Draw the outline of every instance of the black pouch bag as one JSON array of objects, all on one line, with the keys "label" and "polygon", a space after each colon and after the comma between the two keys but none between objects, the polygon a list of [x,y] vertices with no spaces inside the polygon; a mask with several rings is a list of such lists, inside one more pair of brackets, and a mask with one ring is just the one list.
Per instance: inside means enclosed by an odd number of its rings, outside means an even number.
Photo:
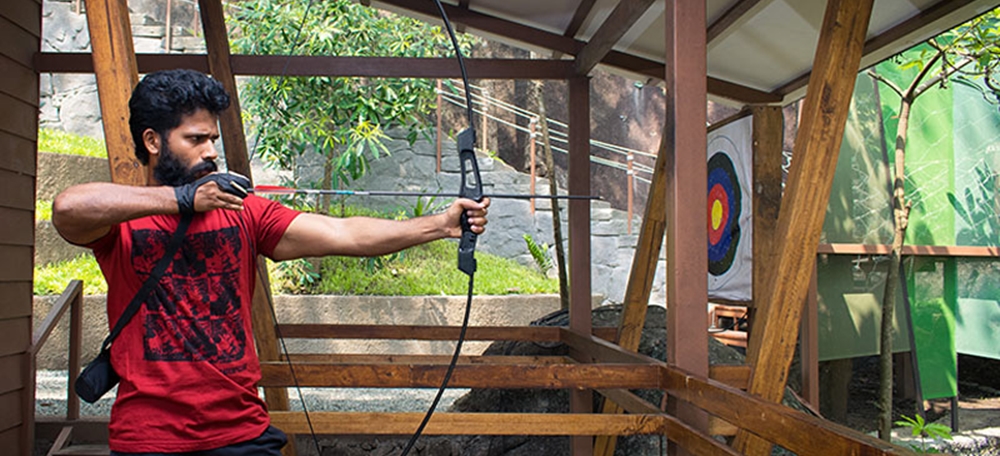
[{"label": "black pouch bag", "polygon": [[100,353],[87,365],[74,382],[74,388],[78,396],[87,403],[94,403],[121,381],[119,376],[112,366],[110,354],[110,345],[126,324],[137,312],[139,307],[162,275],[178,250],[192,218],[192,214],[184,214],[163,256],[157,263],[147,279],[128,305],[103,343]]},{"label": "black pouch bag", "polygon": [[94,403],[115,386],[119,382],[120,378],[111,363],[109,349],[103,348],[97,357],[88,364],[75,381],[74,388],[78,396],[87,403]]}]

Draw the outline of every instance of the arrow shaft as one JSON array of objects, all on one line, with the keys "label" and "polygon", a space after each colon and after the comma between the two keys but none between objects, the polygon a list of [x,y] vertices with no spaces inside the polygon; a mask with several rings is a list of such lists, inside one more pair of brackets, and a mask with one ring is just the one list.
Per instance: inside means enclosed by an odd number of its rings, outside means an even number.
[{"label": "arrow shaft", "polygon": [[[249,193],[291,195],[295,194],[308,195],[330,195],[353,196],[400,197],[460,197],[459,193],[432,193],[397,191],[366,191],[344,190],[305,189],[285,188],[267,188],[257,187],[248,191]],[[501,199],[558,199],[581,200],[593,200],[600,198],[596,196],[584,195],[554,195],[532,194],[484,194],[485,197]]]}]

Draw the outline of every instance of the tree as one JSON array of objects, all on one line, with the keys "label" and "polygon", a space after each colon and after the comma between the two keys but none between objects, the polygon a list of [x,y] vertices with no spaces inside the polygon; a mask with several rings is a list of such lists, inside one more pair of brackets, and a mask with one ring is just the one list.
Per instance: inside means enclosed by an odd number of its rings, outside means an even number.
[{"label": "tree", "polygon": [[996,9],[927,41],[921,45],[896,57],[902,70],[915,70],[917,75],[904,87],[873,71],[867,72],[870,76],[896,93],[900,100],[895,145],[892,195],[894,232],[882,309],[880,356],[880,405],[879,438],[890,440],[892,422],[892,328],[894,304],[896,299],[896,286],[899,282],[901,255],[909,219],[911,204],[906,195],[905,180],[906,142],[912,106],[920,96],[933,87],[947,88],[951,83],[961,83],[980,88],[976,82],[983,82],[983,94],[995,102],[1000,101],[1000,85],[996,71],[1000,61],[1000,9]]},{"label": "tree", "polygon": [[[362,176],[368,170],[368,160],[390,152],[383,143],[386,129],[393,126],[406,127],[410,142],[415,140],[424,126],[424,118],[434,107],[435,92],[433,81],[421,79],[321,77],[259,77],[248,79],[240,88],[246,117],[260,128],[254,148],[270,165],[290,170],[297,157],[310,150],[326,157],[320,188],[329,189]],[[384,12],[346,0],[317,1],[308,8],[305,2],[286,2],[278,0],[250,0],[230,4],[233,53],[272,55],[299,55],[373,57],[439,57],[452,55],[450,43],[441,29],[417,20]],[[462,43],[468,48],[472,38],[464,37]]]}]

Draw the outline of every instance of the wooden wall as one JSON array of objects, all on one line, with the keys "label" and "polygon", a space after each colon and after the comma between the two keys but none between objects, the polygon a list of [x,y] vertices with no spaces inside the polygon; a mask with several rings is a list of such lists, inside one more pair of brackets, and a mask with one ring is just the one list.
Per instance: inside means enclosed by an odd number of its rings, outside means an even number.
[{"label": "wooden wall", "polygon": [[33,369],[28,352],[31,342],[32,317],[31,313],[34,236],[34,220],[39,92],[39,77],[32,64],[33,55],[40,50],[41,20],[41,0],[2,0],[0,4],[0,114],[0,447],[6,455],[31,455],[34,420],[34,380]]}]

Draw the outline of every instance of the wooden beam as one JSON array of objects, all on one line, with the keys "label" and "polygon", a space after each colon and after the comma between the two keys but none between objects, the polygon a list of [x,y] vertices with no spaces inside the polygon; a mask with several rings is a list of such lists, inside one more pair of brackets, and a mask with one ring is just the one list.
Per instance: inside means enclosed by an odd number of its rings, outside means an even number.
[{"label": "wooden beam", "polygon": [[[576,55],[587,43],[572,38],[540,30],[511,21],[468,10],[464,10],[445,4],[445,8],[450,19],[454,22],[464,24],[468,27],[565,54]],[[662,80],[665,68],[662,63],[616,51],[610,51],[600,63],[656,79]],[[728,88],[725,93],[710,92],[721,97],[729,98],[733,95],[750,96],[746,99],[731,98],[745,103],[768,102],[778,102],[781,98],[766,92],[709,77],[708,84],[709,88],[722,87]],[[416,14],[438,18],[438,12],[432,3],[421,0],[383,0],[382,3],[407,10]],[[763,98],[770,101],[754,101]],[[704,24],[704,19],[698,22]]]},{"label": "wooden beam", "polygon": [[586,76],[613,48],[618,42],[646,12],[652,4],[654,0],[622,0],[615,7],[611,13],[576,56],[575,63],[575,73],[580,76]]},{"label": "wooden beam", "polygon": [[230,61],[229,39],[221,0],[198,0],[205,37],[208,65],[212,76],[221,83],[230,96],[230,107],[220,114],[220,124],[225,154],[225,158],[228,170],[241,174],[252,179],[246,139],[242,121],[238,90],[233,70]]},{"label": "wooden beam", "polygon": [[[960,246],[904,245],[902,255],[907,256],[965,257],[1000,257],[1000,248],[996,247]],[[854,244],[818,244],[817,253],[822,254],[855,255],[886,255],[891,253],[891,245],[882,244],[876,245]]]},{"label": "wooden beam", "polygon": [[762,0],[739,0],[734,4],[710,25],[706,32],[706,40],[709,47],[721,37],[737,29],[740,24],[744,23],[754,16],[754,12],[758,11],[771,1],[760,2]]},{"label": "wooden beam", "polygon": [[[666,225],[666,165],[667,161],[666,142],[666,135],[661,135],[661,139],[639,235],[626,288],[616,341],[622,349],[634,352],[638,350],[660,253],[663,242]],[[609,456],[613,455],[617,439],[610,436],[596,436],[593,453],[597,456]],[[601,408],[603,413],[619,413],[623,410],[614,402],[605,401]]]},{"label": "wooden beam", "polygon": [[[707,255],[706,208],[707,200],[706,77],[705,3],[680,0],[667,0],[665,10],[665,53],[666,67],[664,83],[667,95],[665,112],[667,149],[670,160],[666,168],[666,218],[669,224],[666,231],[667,363],[707,377],[708,373],[708,338],[706,313],[708,260]],[[698,430],[708,430],[708,417],[704,412],[668,396],[667,411]]]},{"label": "wooden beam", "polygon": [[[589,436],[602,433],[609,433],[618,435],[661,434],[666,431],[666,421],[663,417],[654,415],[616,415],[520,413],[443,413],[434,413],[423,432],[424,435],[498,435]],[[425,413],[343,412],[311,412],[309,416],[317,434],[350,435],[412,435]],[[295,433],[310,433],[304,413],[298,412],[271,412],[271,423],[286,432]]]},{"label": "wooden beam", "polygon": [[[599,393],[608,400],[606,401],[614,404],[629,414],[663,414],[662,410],[633,393],[627,390],[619,389],[612,390],[598,390]],[[716,435],[734,435],[737,428],[731,424],[716,418],[710,416],[709,429],[704,435],[718,436]],[[720,445],[722,450],[729,454],[738,455],[733,449]],[[618,436],[598,436],[611,439],[613,441]],[[701,433],[692,429],[695,434],[703,434]],[[684,425],[686,428],[691,429],[689,426]],[[676,418],[670,417],[672,419],[676,420]]]},{"label": "wooden beam", "polygon": [[762,299],[766,295],[765,288],[770,283],[764,278],[772,269],[773,260],[777,252],[778,239],[776,237],[777,223],[781,205],[782,181],[783,114],[780,107],[756,106],[751,109],[752,120],[753,200],[753,233],[752,300],[754,305],[749,307],[750,332],[752,332],[754,319],[758,313],[763,314],[762,308],[768,304]]},{"label": "wooden beam", "polygon": [[[449,365],[453,355],[408,355],[386,354],[348,354],[326,353],[293,353],[281,359],[290,359],[294,362],[358,364],[385,364],[389,363],[402,364],[436,364]],[[532,364],[541,365],[574,363],[571,358],[564,356],[480,356],[462,355],[457,360],[458,364],[492,365],[503,364]]]},{"label": "wooden beam", "polygon": [[[818,243],[824,218],[862,49],[873,5],[873,0],[832,0],[828,2],[816,55],[813,74],[803,108],[803,113],[793,155],[800,158],[793,161],[778,221],[777,238],[781,241],[773,272],[765,277],[771,284],[765,285],[766,314],[758,316],[752,338],[760,342],[751,342],[747,362],[755,367],[748,392],[771,402],[781,401],[787,380],[788,369],[796,343],[800,317],[815,262],[815,247]],[[750,455],[770,453],[770,444],[741,431],[736,440],[736,448]]]},{"label": "wooden beam", "polygon": [[[454,58],[405,58],[371,57],[305,56],[256,55],[244,55],[237,54],[229,57],[234,75],[280,76],[412,77],[429,78],[460,78],[461,72]],[[513,59],[465,59],[469,75],[473,79],[543,79],[560,80],[574,76],[573,61],[533,59],[530,65],[522,65],[523,60]],[[35,55],[33,68],[40,73],[93,73],[93,64],[89,53],[68,53],[42,52]],[[208,57],[204,54],[138,54],[137,59],[139,71],[143,73],[174,68],[188,68],[205,72],[209,71]]]},{"label": "wooden beam", "polygon": [[[862,60],[874,64],[886,57],[885,48],[909,35],[917,32],[929,25],[977,2],[976,0],[940,0],[927,8],[905,21],[878,35],[872,37],[865,42]],[[774,91],[774,93],[784,97],[805,87],[810,81],[811,73],[808,72],[791,81]],[[957,15],[951,23],[938,25],[937,30],[947,30],[958,25],[968,19],[968,15]],[[934,34],[928,31],[924,36],[910,40],[914,44],[930,37]]]},{"label": "wooden beam", "polygon": [[[458,326],[379,325],[293,324],[282,324],[279,329],[285,338],[332,339],[374,339],[450,341],[456,340],[462,328]],[[562,327],[528,326],[523,327],[511,326],[471,326],[467,329],[466,340],[510,340],[540,342],[552,342],[560,340]],[[601,327],[593,329],[593,333],[599,337],[609,339],[614,338],[615,328]]]},{"label": "wooden beam", "polygon": [[135,159],[133,139],[128,124],[128,101],[135,86],[138,82],[138,69],[133,45],[128,8],[125,0],[86,0],[88,28],[92,52],[92,63],[97,82],[105,140],[107,147],[112,182],[140,186],[145,185],[147,181],[146,168]]},{"label": "wooden beam", "polygon": [[[589,388],[656,388],[660,385],[659,366],[646,364],[549,364],[545,365],[527,364],[503,364],[485,365],[464,364],[456,365],[448,387],[459,388],[536,388],[540,389]],[[436,388],[440,386],[448,366],[440,364],[410,364],[396,363],[374,364],[337,364],[297,363],[292,367],[299,387],[362,387],[385,388]],[[280,387],[294,386],[296,382],[286,362],[275,361],[261,362],[262,380],[258,383],[263,386]]]},{"label": "wooden beam", "polygon": [[587,17],[589,16],[595,5],[596,0],[581,0],[574,13],[574,14],[563,35],[564,37],[574,38],[581,28]]},{"label": "wooden beam", "polygon": [[[911,451],[854,430],[758,397],[749,395],[739,390],[700,376],[690,374],[673,367],[665,366],[663,374],[664,383],[660,386],[670,395],[691,403],[728,422],[737,423],[744,428],[801,456],[814,455],[910,455]],[[736,450],[743,452],[734,444]]]}]

